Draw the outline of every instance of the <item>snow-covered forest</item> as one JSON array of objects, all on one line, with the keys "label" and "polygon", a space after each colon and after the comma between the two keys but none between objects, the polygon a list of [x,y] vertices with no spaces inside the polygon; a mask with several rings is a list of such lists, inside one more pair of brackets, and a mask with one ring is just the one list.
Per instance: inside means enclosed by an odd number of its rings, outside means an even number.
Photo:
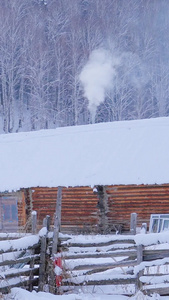
[{"label": "snow-covered forest", "polygon": [[168,73],[169,69],[168,55],[169,41],[168,37],[169,25],[169,0],[161,0],[63,0],[0,0],[0,133],[15,132],[81,124],[119,120],[148,118],[169,115],[169,101],[168,97],[169,81]]}]

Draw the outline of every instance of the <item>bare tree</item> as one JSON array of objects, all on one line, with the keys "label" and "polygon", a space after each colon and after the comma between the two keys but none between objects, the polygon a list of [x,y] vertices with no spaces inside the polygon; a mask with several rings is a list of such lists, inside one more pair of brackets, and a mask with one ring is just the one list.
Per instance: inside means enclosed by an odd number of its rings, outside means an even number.
[{"label": "bare tree", "polygon": [[15,123],[15,115],[16,111],[15,106],[15,100],[19,83],[19,79],[21,72],[21,68],[20,61],[22,54],[22,38],[21,40],[22,32],[22,22],[25,12],[25,8],[22,1],[15,1],[0,2],[0,26],[1,30],[0,45],[0,67],[1,71],[0,75],[1,83],[1,99],[3,107],[4,129],[5,132],[9,132],[13,131]]},{"label": "bare tree", "polygon": [[50,128],[58,126],[84,124],[89,122],[88,100],[84,97],[84,93],[79,81],[79,74],[89,58],[92,51],[101,48],[108,49],[112,56],[117,56],[120,62],[116,70],[117,74],[112,81],[112,86],[106,91],[104,102],[98,106],[96,120],[97,122],[129,119],[145,118],[169,115],[168,84],[168,33],[169,21],[168,16],[169,4],[167,0],[160,1],[144,0],[61,0],[12,0],[4,1],[0,0],[0,127],[0,132],[11,132],[23,130],[36,130],[42,128]]}]

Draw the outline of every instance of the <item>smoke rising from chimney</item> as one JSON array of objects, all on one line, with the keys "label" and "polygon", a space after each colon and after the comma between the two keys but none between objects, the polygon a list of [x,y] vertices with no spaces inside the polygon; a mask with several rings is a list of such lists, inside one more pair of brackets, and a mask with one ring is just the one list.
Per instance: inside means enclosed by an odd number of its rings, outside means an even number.
[{"label": "smoke rising from chimney", "polygon": [[119,61],[118,59],[114,57],[114,59],[110,54],[110,52],[104,49],[97,49],[92,52],[87,63],[82,70],[80,76],[80,80],[83,86],[84,90],[84,94],[86,98],[87,98],[89,102],[88,106],[91,116],[91,120],[93,124],[95,122],[95,118],[96,112],[98,105],[104,101],[106,90],[107,90],[113,87],[113,80],[115,76],[116,72],[115,68]]}]

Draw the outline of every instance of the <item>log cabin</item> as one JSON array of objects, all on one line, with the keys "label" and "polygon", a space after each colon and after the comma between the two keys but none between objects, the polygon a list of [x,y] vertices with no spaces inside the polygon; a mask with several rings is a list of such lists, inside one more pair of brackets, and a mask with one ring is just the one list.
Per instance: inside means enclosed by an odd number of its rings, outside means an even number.
[{"label": "log cabin", "polygon": [[62,216],[61,227],[63,231],[82,232],[97,232],[128,231],[130,223],[130,214],[134,212],[138,213],[138,226],[145,222],[149,223],[151,214],[165,214],[169,212],[169,117],[142,120],[111,122],[71,127],[67,127],[31,132],[14,133],[6,135],[0,135],[0,231],[29,230],[30,213],[36,209],[39,228],[42,224],[43,219],[48,213],[52,220],[55,212],[58,187],[62,186]]}]

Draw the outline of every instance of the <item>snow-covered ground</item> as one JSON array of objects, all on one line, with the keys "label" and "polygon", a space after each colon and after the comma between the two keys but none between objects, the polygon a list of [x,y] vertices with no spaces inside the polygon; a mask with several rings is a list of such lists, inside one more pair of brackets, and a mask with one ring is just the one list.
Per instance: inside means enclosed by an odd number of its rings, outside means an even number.
[{"label": "snow-covered ground", "polygon": [[145,296],[140,292],[139,292],[134,296],[130,297],[118,295],[106,295],[106,290],[104,295],[102,294],[98,294],[84,293],[86,294],[79,292],[78,294],[64,295],[53,295],[48,293],[40,292],[29,292],[25,290],[18,288],[13,288],[11,292],[12,293],[8,295],[3,299],[8,300],[161,300],[168,300],[169,298],[168,296],[160,296],[156,294],[154,294],[151,296]]}]

